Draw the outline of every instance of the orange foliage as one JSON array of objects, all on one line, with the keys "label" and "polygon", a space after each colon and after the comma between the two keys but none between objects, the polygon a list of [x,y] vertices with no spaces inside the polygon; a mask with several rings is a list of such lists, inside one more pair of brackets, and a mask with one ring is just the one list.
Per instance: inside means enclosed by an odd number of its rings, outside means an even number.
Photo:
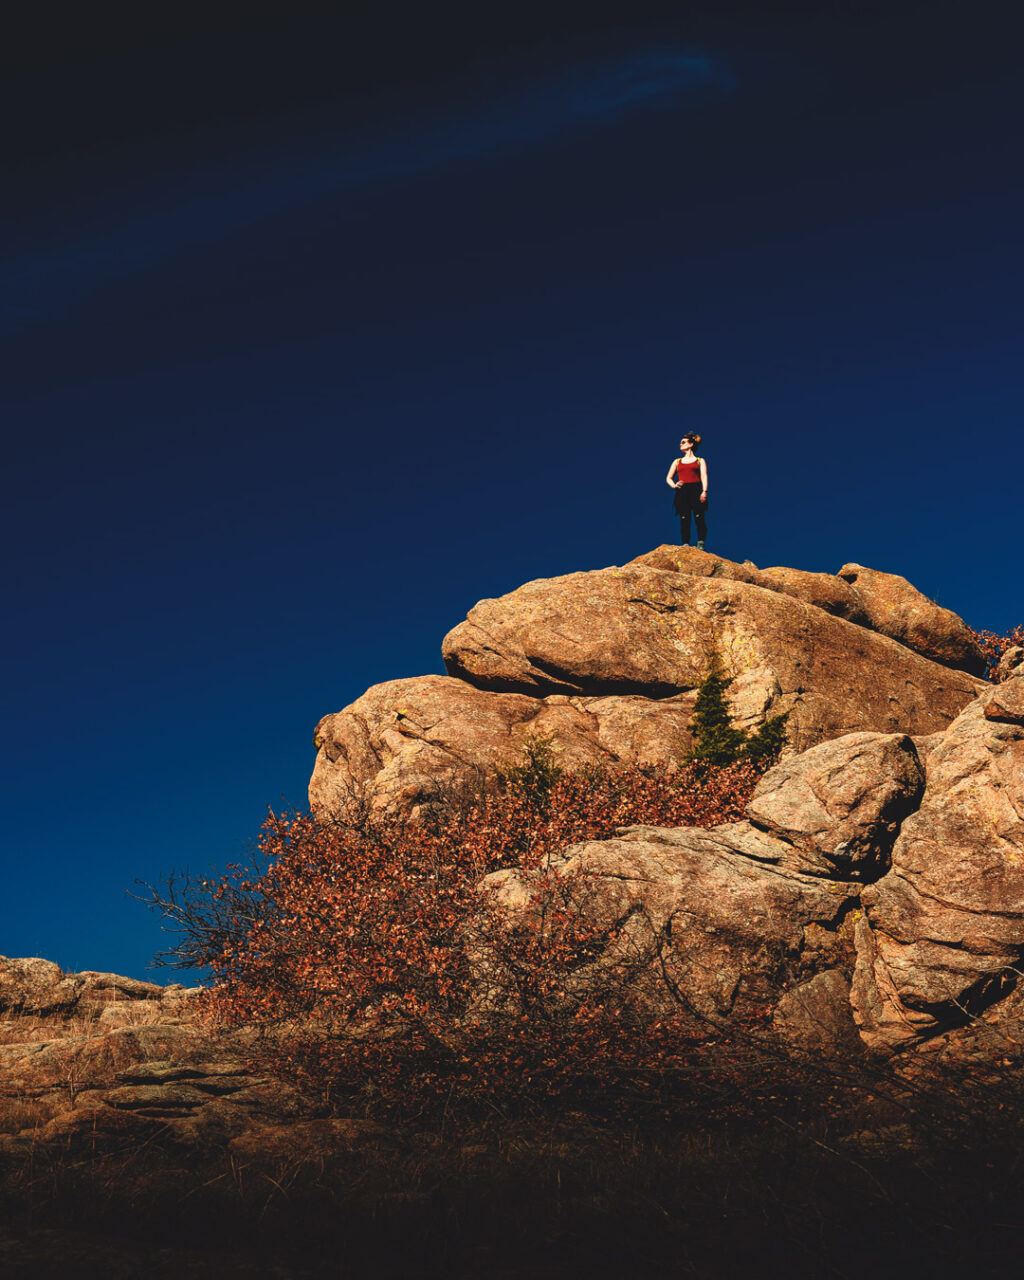
[{"label": "orange foliage", "polygon": [[986,679],[995,679],[995,670],[1004,653],[1009,649],[1016,646],[1024,646],[1024,625],[1019,624],[1003,635],[988,631],[969,628],[973,637],[980,647],[987,661]]},{"label": "orange foliage", "polygon": [[[183,894],[160,903],[187,935],[175,952],[179,963],[207,965],[215,978],[208,1005],[218,1025],[274,1028],[266,1042],[278,1065],[349,1107],[357,1100],[374,1109],[500,1099],[561,1097],[604,1088],[612,1076],[641,1091],[708,1032],[684,1012],[667,1021],[645,1017],[629,998],[631,983],[654,957],[636,950],[583,985],[570,980],[614,939],[614,927],[594,923],[601,913],[583,911],[589,889],[583,878],[557,874],[550,865],[572,842],[609,837],[620,825],[709,826],[739,818],[760,771],[749,763],[655,774],[636,767],[610,771],[559,772],[542,744],[534,744],[527,766],[510,770],[497,788],[466,803],[448,803],[420,821],[352,813],[346,822],[323,824],[308,814],[268,816],[259,838],[262,872],[232,868],[221,878],[187,884]],[[512,922],[481,883],[487,874],[508,867],[528,872],[532,895],[528,908]]]}]

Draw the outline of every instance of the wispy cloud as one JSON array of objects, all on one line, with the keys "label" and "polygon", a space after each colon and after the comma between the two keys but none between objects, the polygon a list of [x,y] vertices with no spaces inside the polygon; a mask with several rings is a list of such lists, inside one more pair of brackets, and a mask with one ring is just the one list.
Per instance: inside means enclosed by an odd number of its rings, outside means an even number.
[{"label": "wispy cloud", "polygon": [[197,196],[184,189],[159,210],[111,220],[109,227],[83,237],[68,227],[65,241],[0,265],[0,302],[3,328],[9,332],[43,318],[106,285],[158,267],[197,246],[222,241],[245,227],[273,218],[284,211],[375,183],[430,173],[449,165],[526,146],[563,141],[642,111],[673,111],[702,91],[726,92],[735,87],[732,75],[721,63],[703,54],[657,51],[579,70],[501,99],[467,105],[460,114],[418,123],[402,133],[358,146],[346,145],[296,159],[274,155],[257,169],[233,170],[228,165],[188,183],[192,187],[207,185],[207,192]]}]

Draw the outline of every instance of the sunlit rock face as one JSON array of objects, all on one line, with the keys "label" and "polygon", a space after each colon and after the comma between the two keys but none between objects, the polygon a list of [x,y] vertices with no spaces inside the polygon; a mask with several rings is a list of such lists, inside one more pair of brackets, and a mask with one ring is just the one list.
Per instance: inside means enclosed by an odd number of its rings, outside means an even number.
[{"label": "sunlit rock face", "polygon": [[[769,1017],[773,1034],[796,1051],[818,1055],[864,1053],[983,1059],[1024,1036],[1024,683],[1024,648],[1007,650],[991,684],[978,680],[975,644],[960,621],[896,577],[849,565],[836,575],[737,564],[686,548],[662,547],[626,566],[539,581],[477,606],[443,641],[448,673],[387,681],[318,724],[310,804],[325,819],[342,814],[351,800],[404,815],[467,783],[475,785],[517,759],[530,739],[550,739],[563,766],[671,765],[687,750],[697,685],[714,662],[729,678],[732,715],[746,728],[788,711],[790,739],[786,755],[759,781],[741,820],[707,828],[636,826],[565,849],[549,872],[586,888],[579,907],[607,941],[564,978],[567,991],[631,965],[631,998],[656,1010],[684,1008],[720,1024]],[[91,1149],[160,1133],[181,1144],[218,1144],[245,1153],[362,1140],[358,1132],[310,1117],[292,1085],[254,1070],[244,1037],[211,1039],[194,992],[95,972],[66,974],[48,960],[0,958],[0,1151],[28,1161],[41,1142],[88,1141]],[[510,867],[489,877],[492,898],[514,922],[533,909],[534,875]]]},{"label": "sunlit rock face", "polygon": [[[933,1041],[954,1043],[958,1027],[978,1016],[998,1025],[1024,954],[1024,650],[1006,653],[993,686],[980,680],[984,659],[966,624],[899,577],[851,564],[832,574],[740,564],[689,548],[665,546],[626,565],[531,582],[498,599],[481,601],[443,640],[447,673],[380,684],[318,726],[310,803],[325,818],[340,814],[353,797],[380,808],[411,813],[449,787],[481,782],[515,759],[530,738],[549,738],[562,765],[674,764],[691,743],[689,725],[698,684],[714,664],[732,681],[727,694],[734,721],[747,729],[787,711],[789,739],[782,761],[761,780],[742,820],[710,829],[638,827],[567,849],[555,872],[587,879],[587,909],[614,940],[594,965],[616,964],[616,947],[658,954],[662,981],[638,982],[637,999],[664,1002],[669,979],[677,1000],[712,1018],[772,1007],[775,1033],[796,1046],[893,1053]],[[491,887],[512,915],[530,909],[531,876],[512,869],[495,874]]]},{"label": "sunlit rock face", "polygon": [[854,732],[924,736],[945,728],[984,685],[972,674],[984,665],[963,622],[925,599],[902,579],[847,565],[839,576],[783,568],[762,570],[684,547],[665,546],[627,565],[531,582],[498,599],[481,601],[445,638],[441,648],[448,676],[411,677],[379,684],[341,711],[323,718],[316,731],[317,758],[310,787],[310,804],[322,817],[339,813],[353,796],[379,807],[413,810],[446,786],[477,782],[517,756],[528,737],[548,736],[565,765],[626,763],[671,764],[690,746],[689,724],[697,687],[714,662],[732,682],[727,693],[735,723],[751,729],[768,716],[788,712],[788,751],[799,751]]}]

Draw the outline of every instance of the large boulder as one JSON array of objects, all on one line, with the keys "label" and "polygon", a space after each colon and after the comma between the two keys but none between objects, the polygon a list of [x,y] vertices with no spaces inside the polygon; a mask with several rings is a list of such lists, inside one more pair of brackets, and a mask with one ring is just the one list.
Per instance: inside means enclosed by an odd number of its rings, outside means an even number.
[{"label": "large boulder", "polygon": [[959,716],[928,753],[927,780],[920,807],[903,824],[893,849],[891,870],[861,895],[866,911],[857,931],[858,958],[853,987],[853,1003],[864,1040],[879,1050],[900,1049],[969,1017],[1015,982],[1024,951],[1024,716],[1011,715],[1024,695],[1024,676],[1014,676],[991,695],[982,695]]},{"label": "large boulder", "polygon": [[[570,848],[550,870],[579,887],[578,908],[610,941],[594,963],[597,974],[626,955],[651,957],[649,981],[637,987],[643,998],[656,1007],[682,1004],[707,1017],[725,1017],[767,1005],[777,1007],[776,1033],[802,1048],[836,1030],[835,1048],[849,1048],[853,1023],[849,994],[853,955],[852,922],[864,880],[886,863],[901,822],[919,802],[925,779],[913,744],[907,736],[859,733],[822,745],[787,760],[765,774],[747,807],[745,819],[707,829],[636,826],[622,829],[614,839],[584,842]],[[533,910],[534,874],[512,869],[494,873],[487,882],[512,916]],[[589,973],[568,976],[568,982],[587,981]],[[786,998],[787,990],[801,987],[801,997]],[[810,981],[827,970],[832,975],[815,984]]]},{"label": "large boulder", "polygon": [[[499,599],[481,601],[443,641],[442,652],[448,672],[482,688],[540,695],[556,692],[579,694],[632,693],[658,698],[694,688],[715,661],[741,686],[732,697],[741,702],[740,717],[793,706],[793,726],[799,738],[802,721],[813,741],[857,728],[925,733],[944,726],[980,686],[967,675],[940,670],[895,643],[800,600],[734,577],[704,576],[631,565],[534,581]],[[814,700],[834,704],[817,718],[806,704]],[[908,686],[925,679],[928,691],[924,698],[915,697]],[[878,706],[858,711],[879,692]],[[902,717],[920,727],[893,723]],[[883,714],[881,702],[897,703]],[[850,718],[873,722],[849,724]]]},{"label": "large boulder", "polygon": [[634,565],[534,581],[499,599],[481,601],[443,641],[442,651],[447,671],[479,688],[541,696],[556,692],[577,695],[636,694],[659,699],[694,689],[714,662],[735,682],[730,694],[734,714],[744,725],[757,723],[766,715],[789,711],[790,743],[797,749],[856,730],[925,734],[945,726],[981,687],[971,676],[926,660],[904,646],[799,599],[733,578],[700,576]]},{"label": "large boulder", "polygon": [[917,808],[924,786],[924,772],[912,739],[905,735],[855,733],[820,745],[777,765],[760,780],[746,809],[747,817],[757,826],[782,838],[799,855],[804,870],[854,879],[874,879],[888,868],[890,854],[902,821]]},{"label": "large boulder", "polygon": [[[779,972],[811,973],[824,956],[820,934],[835,936],[858,886],[811,876],[752,859],[730,845],[728,826],[713,829],[636,827],[624,829],[618,838],[575,845],[549,870],[587,886],[579,901],[589,920],[607,930],[610,949],[595,963],[601,967],[627,956],[650,956],[657,981],[639,987],[645,1000],[665,1009],[691,1008],[703,1016],[718,1017],[747,1012],[779,997]],[[487,881],[498,902],[513,914],[530,909],[529,891],[535,877],[523,871],[494,872]]]},{"label": "large boulder", "polygon": [[656,764],[677,759],[692,742],[689,726],[695,694],[657,701],[636,696],[534,698],[514,693],[489,693],[452,677],[424,676],[376,684],[349,707],[320,721],[313,736],[318,753],[309,789],[310,805],[319,816],[341,815],[353,800],[377,808],[414,810],[437,799],[446,790],[480,782],[520,759],[529,738],[550,738],[564,768],[632,762]]},{"label": "large boulder", "polygon": [[[926,772],[908,736],[854,733],[789,758],[764,775],[741,820],[708,829],[624,828],[616,838],[572,847],[554,870],[590,886],[580,900],[588,917],[607,929],[610,942],[598,964],[612,962],[624,946],[641,955],[656,942],[663,1002],[674,998],[706,1016],[726,1017],[751,1002],[773,1006],[775,1034],[802,1049],[849,1049],[852,1011],[863,1046],[888,1055],[984,1017],[991,1038],[1000,1032],[1000,1006],[1019,1022],[1008,1001],[1024,965],[1024,677],[1023,672],[974,700],[946,731],[930,740]],[[530,874],[506,870],[491,879],[509,910],[530,910]]]},{"label": "large boulder", "polygon": [[664,546],[625,566],[530,582],[500,599],[480,601],[442,643],[448,677],[426,676],[378,684],[345,710],[323,718],[316,730],[317,759],[310,786],[310,805],[322,816],[338,815],[354,797],[378,806],[412,809],[446,787],[478,782],[517,757],[528,738],[548,736],[563,764],[674,763],[692,743],[688,727],[698,685],[714,662],[732,682],[727,694],[733,719],[743,728],[755,728],[768,716],[787,713],[788,750],[799,751],[853,732],[926,736],[944,728],[984,685],[971,675],[937,663],[862,624],[867,616],[854,589],[839,576],[741,565],[689,548]]},{"label": "large boulder", "polygon": [[877,571],[855,564],[846,564],[839,570],[839,577],[852,586],[864,607],[869,625],[875,630],[937,662],[981,676],[986,672],[986,660],[980,645],[964,622],[953,612],[935,604],[902,577]]}]

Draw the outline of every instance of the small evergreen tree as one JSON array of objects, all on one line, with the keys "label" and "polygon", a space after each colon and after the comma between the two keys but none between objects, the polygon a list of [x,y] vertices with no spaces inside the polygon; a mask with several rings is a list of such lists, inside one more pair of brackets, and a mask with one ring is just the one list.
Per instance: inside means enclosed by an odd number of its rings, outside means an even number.
[{"label": "small evergreen tree", "polygon": [[694,736],[694,745],[685,756],[685,762],[705,766],[727,766],[744,758],[759,766],[768,766],[776,760],[786,741],[786,723],[789,712],[768,718],[755,733],[749,734],[733,725],[725,694],[733,679],[723,676],[716,663],[711,667],[699,686],[691,726]]},{"label": "small evergreen tree", "polygon": [[689,762],[723,767],[740,759],[747,736],[732,724],[725,693],[733,681],[723,676],[717,666],[713,666],[699,685],[691,726],[694,736],[694,745],[686,757]]},{"label": "small evergreen tree", "polygon": [[767,718],[756,732],[748,737],[744,751],[744,756],[757,766],[769,766],[777,760],[787,739],[786,726],[789,712]]},{"label": "small evergreen tree", "polygon": [[556,760],[553,738],[549,735],[541,737],[532,736],[527,739],[523,748],[524,763],[508,766],[498,771],[498,778],[500,785],[520,790],[528,799],[532,807],[545,812],[549,805],[551,793],[564,771]]}]

